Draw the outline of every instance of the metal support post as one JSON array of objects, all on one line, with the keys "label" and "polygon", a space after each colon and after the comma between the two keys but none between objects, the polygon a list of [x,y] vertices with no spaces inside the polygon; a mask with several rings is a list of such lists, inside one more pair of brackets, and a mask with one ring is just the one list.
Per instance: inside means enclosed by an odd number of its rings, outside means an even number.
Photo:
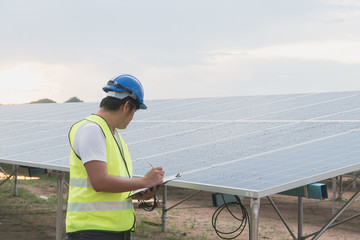
[{"label": "metal support post", "polygon": [[199,190],[195,192],[190,195],[179,202],[170,207],[165,210],[168,211],[184,202],[196,195],[202,191],[200,190]]},{"label": "metal support post", "polygon": [[337,212],[336,207],[336,187],[337,189],[336,179],[334,176],[332,179],[332,190],[333,194],[332,201],[332,215],[334,216],[336,213]]},{"label": "metal support post", "polygon": [[60,240],[62,239],[63,225],[63,197],[64,185],[64,181],[65,173],[63,172],[58,172],[57,179],[58,190],[57,197],[57,206],[56,225],[56,240]]},{"label": "metal support post", "polygon": [[268,196],[267,198],[280,218],[281,220],[284,224],[287,229],[293,238],[294,239],[296,240],[295,234],[292,231],[290,227],[287,223],[284,217],[281,213],[279,209],[277,207],[274,202],[271,198],[271,197]]},{"label": "metal support post", "polygon": [[342,198],[343,192],[344,194],[343,187],[343,177],[341,174],[340,176],[339,191],[339,196],[338,197],[340,201]]},{"label": "metal support post", "polygon": [[13,196],[18,196],[18,172],[19,166],[17,165],[13,165],[13,171],[15,172],[14,177],[14,185],[13,192]]},{"label": "metal support post", "polygon": [[355,184],[357,179],[359,176],[359,174],[355,174],[355,172],[353,172],[352,180],[351,181],[348,186],[342,189],[342,194],[343,194],[350,189],[350,188],[352,185],[355,190],[354,185]]},{"label": "metal support post", "polygon": [[319,232],[313,239],[314,240],[318,239],[333,223],[346,209],[360,194],[360,190],[354,194],[348,201],[333,217]]},{"label": "metal support post", "polygon": [[355,190],[356,188],[356,180],[358,176],[356,175],[359,175],[355,172],[353,172],[352,185],[352,189]]},{"label": "metal support post", "polygon": [[299,196],[298,199],[298,239],[301,240],[303,236],[303,198]]},{"label": "metal support post", "polygon": [[258,198],[251,198],[250,201],[250,207],[251,211],[250,218],[251,223],[250,224],[250,240],[258,240],[259,238],[258,234],[259,224],[259,217],[260,203],[260,199]]},{"label": "metal support post", "polygon": [[[360,214],[356,214],[356,215],[351,216],[342,220],[337,222],[330,225],[329,225],[328,229],[332,228],[339,225],[354,219],[358,217],[360,217]],[[317,231],[316,231],[307,235],[303,237],[305,239],[315,235],[319,233],[320,231],[321,230]]]},{"label": "metal support post", "polygon": [[[4,175],[7,176],[7,174],[4,169],[0,166],[0,171],[3,172]],[[13,184],[14,184],[11,179],[7,179]]]},{"label": "metal support post", "polygon": [[17,170],[14,170],[11,174],[6,177],[7,178],[3,180],[0,184],[0,186],[3,185],[6,181],[10,181],[12,182],[11,183],[15,184],[11,181],[11,178],[15,175],[16,172],[17,174]]},{"label": "metal support post", "polygon": [[201,192],[201,190],[199,190],[193,193],[179,202],[168,208],[166,208],[167,192],[167,187],[165,184],[164,189],[163,201],[162,210],[162,232],[166,232],[166,219],[167,217],[166,212],[177,206],[191,198]]},{"label": "metal support post", "polygon": [[166,208],[167,194],[167,187],[165,184],[163,187],[163,197],[162,214],[162,232],[166,232],[166,223],[167,225],[166,218],[167,218],[166,214],[167,210]]}]

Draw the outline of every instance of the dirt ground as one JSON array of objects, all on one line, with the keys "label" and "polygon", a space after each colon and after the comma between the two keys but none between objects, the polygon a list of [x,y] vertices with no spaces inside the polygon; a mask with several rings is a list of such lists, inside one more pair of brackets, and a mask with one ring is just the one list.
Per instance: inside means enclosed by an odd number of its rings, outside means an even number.
[{"label": "dirt ground", "polygon": [[[157,238],[137,238],[140,239],[166,239],[161,236],[181,236],[185,239],[220,239],[213,230],[211,223],[212,216],[217,207],[212,207],[211,193],[203,192],[193,198],[185,202],[168,212],[168,217],[167,221],[169,233],[162,234]],[[266,197],[261,200],[259,227],[259,239],[269,239],[278,240],[293,239]],[[304,199],[304,213],[303,236],[314,232],[320,230],[322,226],[328,222],[332,216],[332,200],[326,200]],[[288,223],[297,238],[298,215],[297,197],[281,195],[273,195],[272,198],[275,203]],[[360,239],[360,218],[357,218],[326,231],[319,239],[334,240],[350,240]],[[147,224],[161,223],[161,212],[157,210],[156,214],[146,212],[142,210],[137,210],[138,219],[146,221]],[[222,230],[228,232],[236,228],[239,223],[228,214],[220,217],[218,220]],[[191,190],[179,189],[171,189],[169,193],[167,207],[171,207],[175,203],[179,202],[179,190],[185,196],[195,191]],[[357,199],[343,215],[338,219],[343,219],[356,213],[360,212],[360,199]],[[336,203],[337,209],[340,209],[346,199],[350,198],[355,190],[351,190],[344,194],[342,200]],[[249,239],[249,231],[248,224],[242,234],[235,239]],[[245,199],[243,202],[249,213],[249,199]],[[239,215],[240,210],[235,208],[234,213]],[[333,194],[329,188],[329,196]]]},{"label": "dirt ground", "polygon": [[[136,208],[137,222],[137,229],[132,238],[136,240],[155,239],[220,239],[215,233],[211,224],[212,216],[216,209],[212,203],[211,192],[202,192],[167,212],[167,233],[161,233],[161,209],[159,208],[151,212]],[[0,187],[1,194],[0,199],[0,240],[29,239],[55,239],[56,204],[47,204],[45,200],[29,204],[29,200],[19,197],[12,197],[11,187]],[[259,239],[269,239],[278,240],[293,239],[267,199],[263,198],[261,202],[259,228]],[[332,217],[332,200],[324,200],[304,199],[304,218],[303,231],[304,235],[318,230]],[[360,239],[360,218],[356,218],[350,221],[335,227],[325,232],[319,239],[334,240],[350,240]],[[284,216],[296,236],[297,236],[297,197],[278,195],[273,195],[272,198]],[[30,193],[42,198],[47,197],[54,199],[57,189],[56,185],[37,187],[25,185],[21,185],[22,191]],[[167,208],[172,206],[195,191],[168,187],[168,193]],[[219,215],[218,222],[220,230],[229,231],[235,228],[239,222],[228,214]],[[354,214],[360,212],[360,199],[356,199],[350,207],[340,218],[341,219]],[[335,202],[338,210],[343,205],[345,200],[350,198],[355,190],[351,190],[344,194],[342,201]],[[248,224],[241,235],[235,239],[249,239],[249,229]],[[249,199],[244,199],[243,203],[249,212]],[[327,184],[329,197],[332,197],[331,184]],[[234,209],[234,215],[239,216],[239,209]],[[4,194],[8,189],[9,193]]]}]

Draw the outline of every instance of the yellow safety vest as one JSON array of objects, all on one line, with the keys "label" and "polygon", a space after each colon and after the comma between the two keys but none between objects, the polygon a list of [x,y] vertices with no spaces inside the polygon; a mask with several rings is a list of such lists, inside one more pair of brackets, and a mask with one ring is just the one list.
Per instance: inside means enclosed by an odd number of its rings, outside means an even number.
[{"label": "yellow safety vest", "polygon": [[101,117],[97,115],[91,115],[85,119],[74,124],[71,128],[69,134],[69,138],[71,147],[70,162],[70,172],[69,195],[66,219],[66,232],[74,232],[84,230],[124,231],[134,230],[135,226],[135,214],[131,198],[129,198],[130,192],[116,193],[96,192],[91,185],[85,168],[81,160],[74,152],[73,144],[76,133],[81,126],[89,121],[98,124],[101,128],[106,138],[107,168],[108,174],[126,178],[132,177],[132,164],[129,151],[125,143],[117,131],[116,132],[119,142],[121,146],[119,146],[105,120]]}]

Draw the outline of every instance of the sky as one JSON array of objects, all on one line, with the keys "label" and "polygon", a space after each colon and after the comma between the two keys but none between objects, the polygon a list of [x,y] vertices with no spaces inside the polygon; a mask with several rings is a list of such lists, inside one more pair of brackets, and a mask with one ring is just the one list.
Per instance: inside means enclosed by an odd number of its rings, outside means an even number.
[{"label": "sky", "polygon": [[25,103],[43,98],[49,98],[60,103],[74,96],[86,102],[99,102],[105,95],[101,88],[114,76],[123,73],[132,74],[142,82],[145,92],[145,100],[158,99],[216,97],[345,91],[360,90],[360,1],[352,0],[170,0],[0,0],[0,103],[5,104]]}]

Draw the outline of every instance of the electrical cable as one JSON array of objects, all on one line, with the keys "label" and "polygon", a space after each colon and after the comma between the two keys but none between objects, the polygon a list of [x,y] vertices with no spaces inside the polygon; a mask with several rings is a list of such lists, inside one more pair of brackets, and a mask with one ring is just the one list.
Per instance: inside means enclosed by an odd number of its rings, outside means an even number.
[{"label": "electrical cable", "polygon": [[[246,209],[238,196],[233,196],[235,197],[237,201],[235,202],[226,202],[223,194],[222,193],[222,197],[224,204],[217,208],[212,217],[212,225],[216,233],[220,238],[225,239],[233,239],[241,235],[246,226],[248,221],[250,225],[249,217],[248,213]],[[239,225],[235,230],[227,232],[221,231],[217,228],[217,225],[219,214],[225,209],[230,213],[232,217],[239,221]],[[241,211],[243,217],[239,218],[230,210],[229,206],[232,206],[230,205],[238,205]],[[234,233],[238,232],[236,235],[229,237],[229,235],[236,234]]]},{"label": "electrical cable", "polygon": [[146,211],[153,211],[157,206],[157,202],[159,202],[159,201],[156,195],[154,195],[154,200],[152,205],[148,204],[146,201],[142,200],[138,200],[139,204],[139,207]]}]

